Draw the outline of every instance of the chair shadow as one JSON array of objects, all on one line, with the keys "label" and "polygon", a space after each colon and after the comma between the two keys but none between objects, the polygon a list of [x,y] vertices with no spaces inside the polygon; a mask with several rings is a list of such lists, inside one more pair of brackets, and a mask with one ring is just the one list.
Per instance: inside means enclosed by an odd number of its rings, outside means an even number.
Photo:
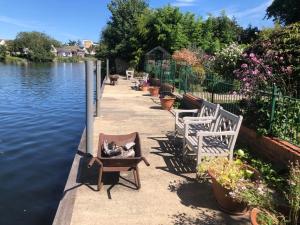
[{"label": "chair shadow", "polygon": [[163,110],[161,106],[152,106],[148,108],[158,110]]},{"label": "chair shadow", "polygon": [[196,165],[194,160],[185,160],[182,156],[182,147],[181,143],[178,142],[178,140],[174,140],[174,137],[170,134],[166,136],[168,137],[147,137],[150,139],[157,141],[159,145],[158,147],[152,147],[152,149],[156,151],[153,151],[149,153],[154,154],[162,157],[166,165],[167,166],[161,167],[156,167],[156,168],[176,175],[184,178],[188,180],[194,180],[194,178],[192,178],[186,175],[187,174],[195,173],[196,171]]}]

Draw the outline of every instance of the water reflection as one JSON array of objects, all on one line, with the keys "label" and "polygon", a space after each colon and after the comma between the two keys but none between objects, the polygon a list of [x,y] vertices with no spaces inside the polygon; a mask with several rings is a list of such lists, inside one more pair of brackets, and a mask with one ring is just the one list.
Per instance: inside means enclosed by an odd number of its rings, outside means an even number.
[{"label": "water reflection", "polygon": [[77,147],[84,124],[84,87],[84,64],[68,64],[55,63],[51,64],[29,64],[25,66],[0,64],[0,184],[0,224],[44,225],[51,224],[56,208],[66,180],[73,157]]}]

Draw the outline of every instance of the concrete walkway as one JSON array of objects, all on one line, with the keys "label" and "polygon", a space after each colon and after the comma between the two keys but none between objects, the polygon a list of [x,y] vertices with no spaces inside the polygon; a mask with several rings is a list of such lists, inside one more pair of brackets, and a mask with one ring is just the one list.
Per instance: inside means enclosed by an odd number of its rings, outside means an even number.
[{"label": "concrete walkway", "polygon": [[172,113],[160,109],[159,99],[150,97],[144,92],[136,91],[131,88],[132,82],[121,79],[116,86],[105,86],[101,106],[101,117],[95,119],[95,149],[97,149],[98,133],[103,132],[109,134],[123,134],[138,131],[141,137],[143,154],[152,166],[147,167],[142,161],[139,165],[142,188],[137,191],[132,183],[133,177],[131,173],[121,173],[122,178],[114,183],[112,177],[106,176],[104,188],[99,192],[95,191],[98,175],[96,166],[92,169],[86,169],[86,160],[76,155],[69,179],[74,181],[67,184],[65,194],[60,205],[54,224],[90,225],[133,224],[157,225],[178,224],[200,224],[209,225],[226,224],[230,225],[237,224],[248,224],[248,215],[241,217],[232,217],[219,211],[212,193],[210,185],[196,182],[194,170],[195,166],[190,163],[183,163],[179,154],[180,148],[175,146],[171,134],[174,129],[174,118]]}]

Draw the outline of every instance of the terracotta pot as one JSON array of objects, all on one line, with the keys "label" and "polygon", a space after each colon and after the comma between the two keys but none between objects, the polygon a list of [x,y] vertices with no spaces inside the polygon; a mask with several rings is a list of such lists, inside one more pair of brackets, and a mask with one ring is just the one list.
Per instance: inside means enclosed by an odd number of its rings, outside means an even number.
[{"label": "terracotta pot", "polygon": [[140,90],[145,92],[148,91],[149,87],[147,86],[142,86],[141,85]]},{"label": "terracotta pot", "polygon": [[211,177],[212,181],[212,186],[213,192],[219,207],[221,210],[229,214],[236,215],[241,215],[245,214],[248,210],[248,208],[247,204],[238,202],[236,201],[229,195],[230,191],[219,184],[214,175],[209,171],[208,172]]},{"label": "terracotta pot", "polygon": [[155,87],[150,87],[148,88],[151,96],[156,97],[160,96],[159,95],[159,87],[153,86]]},{"label": "terracotta pot", "polygon": [[251,224],[254,225],[259,225],[257,222],[257,216],[260,211],[259,209],[255,208],[254,207],[251,211],[250,216]]},{"label": "terracotta pot", "polygon": [[162,109],[167,110],[171,110],[174,103],[176,99],[177,98],[160,98],[160,102],[161,102]]}]

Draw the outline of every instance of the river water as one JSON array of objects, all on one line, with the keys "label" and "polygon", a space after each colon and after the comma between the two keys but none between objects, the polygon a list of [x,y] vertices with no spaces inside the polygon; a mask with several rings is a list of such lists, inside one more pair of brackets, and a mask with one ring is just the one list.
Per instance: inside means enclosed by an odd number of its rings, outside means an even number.
[{"label": "river water", "polygon": [[31,64],[24,66],[4,64],[0,64],[0,225],[47,225],[52,223],[60,199],[64,188],[71,165],[74,156],[84,127],[85,113],[85,81],[84,64],[64,63],[42,64]]}]

